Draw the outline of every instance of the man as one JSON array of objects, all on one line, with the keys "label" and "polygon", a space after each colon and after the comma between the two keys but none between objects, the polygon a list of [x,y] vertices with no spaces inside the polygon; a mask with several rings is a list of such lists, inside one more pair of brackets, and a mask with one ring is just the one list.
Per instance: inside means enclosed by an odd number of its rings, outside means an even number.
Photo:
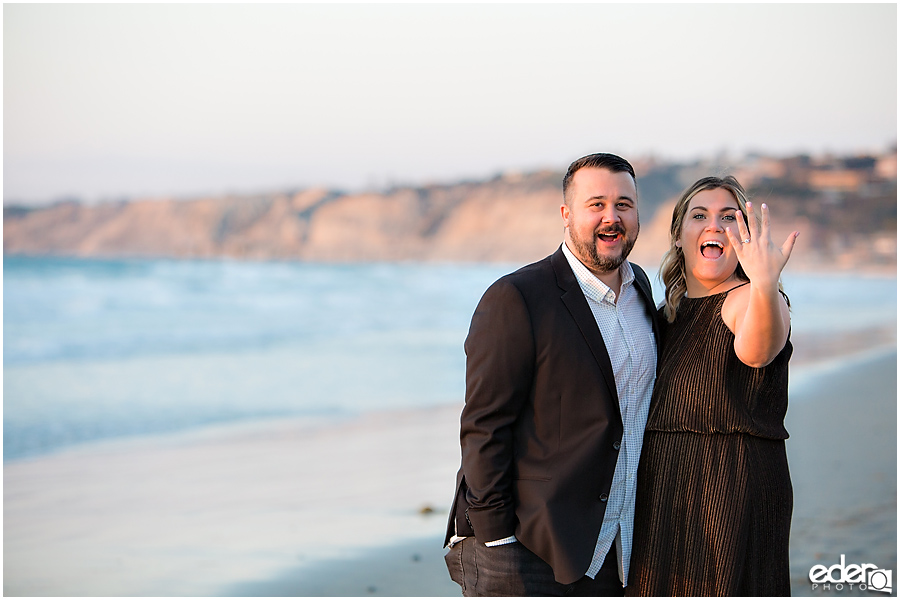
[{"label": "man", "polygon": [[498,280],[485,293],[475,311],[466,342],[466,404],[461,416],[462,463],[446,538],[448,570],[466,596],[623,595],[631,553],[636,473],[657,363],[655,311],[648,278],[641,268],[625,261],[639,233],[636,185],[632,165],[612,154],[592,154],[573,162],[564,178],[562,213],[566,240],[554,254]]}]

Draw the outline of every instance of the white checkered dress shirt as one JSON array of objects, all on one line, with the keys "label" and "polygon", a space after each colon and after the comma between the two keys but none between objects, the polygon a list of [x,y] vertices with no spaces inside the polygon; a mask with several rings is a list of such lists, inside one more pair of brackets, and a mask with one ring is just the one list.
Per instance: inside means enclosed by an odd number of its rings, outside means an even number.
[{"label": "white checkered dress shirt", "polygon": [[614,292],[589,271],[563,243],[563,251],[585,296],[601,332],[613,369],[624,430],[607,506],[591,564],[586,574],[594,578],[615,541],[618,547],[620,581],[627,582],[632,546],[637,472],[644,432],[655,378],[657,357],[655,336],[643,302],[634,284],[634,272],[627,260],[620,268],[622,280],[618,302]]}]

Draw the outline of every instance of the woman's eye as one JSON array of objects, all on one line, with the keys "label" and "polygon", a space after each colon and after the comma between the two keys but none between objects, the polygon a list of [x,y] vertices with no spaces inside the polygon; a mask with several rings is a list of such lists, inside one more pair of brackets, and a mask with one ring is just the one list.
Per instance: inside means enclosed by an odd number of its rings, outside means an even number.
[{"label": "woman's eye", "polygon": [[704,218],[704,215],[699,213],[694,215],[693,214],[693,218],[699,220]]},{"label": "woman's eye", "polygon": [[735,220],[735,216],[733,215],[725,215],[723,218],[723,220],[728,221],[733,221]]}]

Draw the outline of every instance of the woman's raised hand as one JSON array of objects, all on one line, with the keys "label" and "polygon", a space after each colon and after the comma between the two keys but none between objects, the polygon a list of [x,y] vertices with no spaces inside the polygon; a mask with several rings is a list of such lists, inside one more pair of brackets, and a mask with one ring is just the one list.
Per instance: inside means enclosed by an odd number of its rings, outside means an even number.
[{"label": "woman's raised hand", "polygon": [[747,202],[749,228],[745,223],[740,211],[736,212],[739,239],[730,227],[726,228],[726,233],[742,267],[752,284],[765,287],[776,286],[782,271],[791,255],[799,231],[793,231],[779,249],[772,241],[769,220],[769,210],[764,202],[761,207],[762,221],[760,228],[752,203]]}]

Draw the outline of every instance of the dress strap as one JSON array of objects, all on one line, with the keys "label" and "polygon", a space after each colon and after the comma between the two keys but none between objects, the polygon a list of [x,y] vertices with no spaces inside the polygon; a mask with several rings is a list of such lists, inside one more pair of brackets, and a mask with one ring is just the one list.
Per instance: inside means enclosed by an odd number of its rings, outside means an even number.
[{"label": "dress strap", "polygon": [[749,281],[745,281],[723,293],[726,294],[726,295],[732,291],[739,288],[749,284],[750,283]]},{"label": "dress strap", "polygon": [[[726,295],[732,291],[739,288],[749,284],[751,282],[747,281],[742,283],[722,293]],[[790,301],[786,293],[780,288],[778,291],[780,295],[784,298],[790,308]]]}]

